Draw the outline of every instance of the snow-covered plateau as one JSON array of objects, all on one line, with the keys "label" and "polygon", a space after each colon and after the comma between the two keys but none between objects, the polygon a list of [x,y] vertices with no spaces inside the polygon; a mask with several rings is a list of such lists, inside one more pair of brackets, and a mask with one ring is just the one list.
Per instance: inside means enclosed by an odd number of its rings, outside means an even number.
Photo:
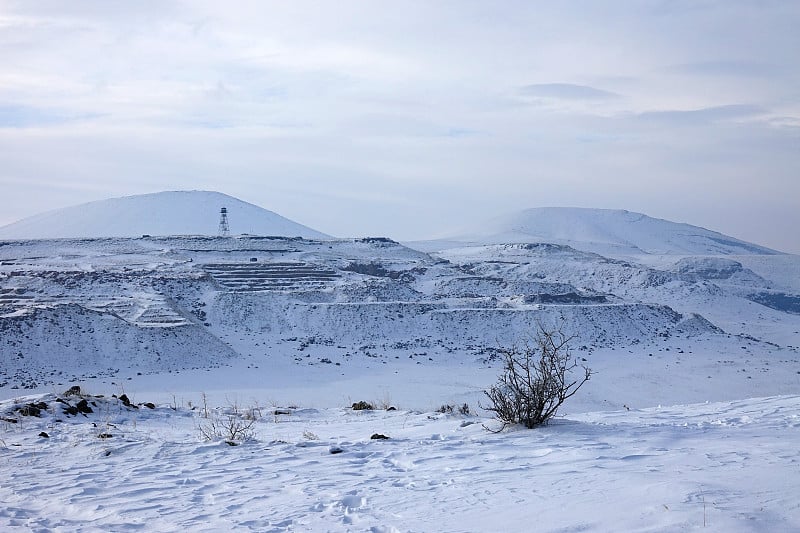
[{"label": "snow-covered plateau", "polygon": [[[798,531],[800,520],[800,257],[730,242],[698,253],[699,241],[654,253],[594,240],[589,250],[547,242],[442,241],[413,249],[387,238],[153,236],[0,241],[0,530],[43,531],[640,531]],[[497,434],[482,391],[494,383],[501,369],[499,350],[529,339],[539,326],[572,334],[571,352],[595,373],[550,424],[532,431],[513,427]],[[231,425],[243,429],[243,438],[224,438]],[[352,410],[360,400],[372,404],[373,410]]]}]

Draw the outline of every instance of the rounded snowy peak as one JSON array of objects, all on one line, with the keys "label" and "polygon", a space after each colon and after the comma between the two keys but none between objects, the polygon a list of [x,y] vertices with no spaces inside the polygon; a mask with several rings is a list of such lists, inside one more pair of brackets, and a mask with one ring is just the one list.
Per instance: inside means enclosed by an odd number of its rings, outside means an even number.
[{"label": "rounded snowy peak", "polygon": [[78,238],[113,237],[139,237],[143,235],[218,235],[220,231],[221,213],[224,207],[230,235],[245,234],[324,239],[330,236],[290,220],[273,212],[222,193],[210,191],[168,191],[155,193],[107,199],[64,208],[32,216],[0,228],[0,238],[11,239]]},{"label": "rounded snowy peak", "polygon": [[771,254],[778,253],[773,250],[724,235],[701,227],[650,217],[644,214],[624,210],[560,207],[543,207],[529,209],[496,218],[466,232],[452,240],[488,244],[545,242],[569,245],[577,249],[604,254],[632,253],[706,255],[758,254]]}]

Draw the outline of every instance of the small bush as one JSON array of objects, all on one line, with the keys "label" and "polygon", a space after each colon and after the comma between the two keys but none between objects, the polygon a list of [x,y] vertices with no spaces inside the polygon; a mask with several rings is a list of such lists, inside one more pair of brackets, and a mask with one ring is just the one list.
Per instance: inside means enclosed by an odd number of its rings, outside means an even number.
[{"label": "small bush", "polygon": [[[564,401],[574,395],[591,376],[591,369],[579,364],[570,353],[568,345],[572,338],[567,336],[560,330],[546,330],[540,326],[532,343],[525,343],[521,348],[516,345],[507,350],[499,350],[504,362],[503,372],[499,377],[497,383],[483,393],[489,398],[490,405],[484,408],[493,413],[503,424],[499,431],[512,424],[521,424],[530,429],[546,423],[553,417]],[[573,372],[579,369],[577,377],[572,377]]]},{"label": "small bush", "polygon": [[436,411],[444,414],[452,414],[456,412],[462,416],[466,416],[470,415],[470,409],[469,404],[465,403],[460,406],[456,406],[448,404],[444,404]]},{"label": "small bush", "polygon": [[214,440],[221,439],[229,444],[234,445],[240,442],[253,439],[255,433],[254,426],[257,421],[261,416],[260,409],[256,408],[247,409],[243,411],[234,403],[224,414],[213,413],[203,422],[199,424],[198,428],[202,437],[206,440]]}]

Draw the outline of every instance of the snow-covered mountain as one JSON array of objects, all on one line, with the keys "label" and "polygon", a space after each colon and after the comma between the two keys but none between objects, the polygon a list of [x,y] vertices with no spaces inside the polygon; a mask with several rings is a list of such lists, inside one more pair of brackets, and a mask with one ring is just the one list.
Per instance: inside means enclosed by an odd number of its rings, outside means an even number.
[{"label": "snow-covered mountain", "polygon": [[0,238],[9,239],[78,238],[109,237],[138,237],[144,234],[155,235],[218,235],[221,208],[226,208],[231,234],[244,234],[312,238],[330,238],[325,234],[287,219],[273,212],[218,192],[206,191],[169,191],[102,200],[56,210],[32,216],[0,228]]},{"label": "snow-covered mountain", "polygon": [[[714,339],[709,357],[750,348],[772,358],[772,351],[796,350],[800,315],[797,256],[779,254],[708,231],[628,213],[591,210],[554,210],[543,230],[534,228],[532,215],[483,229],[499,240],[535,233],[549,240],[565,240],[639,250],[639,256],[618,259],[554,243],[466,244],[429,255],[385,238],[349,239],[296,238],[303,228],[273,214],[219,193],[173,192],[88,204],[83,209],[98,216],[85,218],[95,224],[104,219],[110,228],[138,212],[130,206],[154,209],[128,222],[150,224],[134,229],[138,237],[0,240],[0,397],[15,390],[57,386],[77,380],[129,378],[246,362],[271,370],[262,373],[248,367],[248,374],[265,376],[279,365],[290,368],[320,364],[345,371],[404,359],[425,365],[492,365],[500,349],[524,339],[539,327],[560,324],[574,336],[575,348],[589,359],[602,350],[628,350],[655,354],[662,350],[687,351],[699,339]],[[155,235],[159,233],[214,233],[219,206],[228,208],[232,233],[268,233],[230,237]],[[275,224],[261,231],[237,225],[248,220],[286,222],[280,229],[291,237],[280,237]],[[197,220],[197,226],[175,228],[183,218]],[[642,251],[671,251],[674,255],[641,255]],[[747,382],[757,390],[763,383],[755,377]],[[208,220],[201,220],[197,210],[206,210]]]},{"label": "snow-covered mountain", "polygon": [[621,210],[553,207],[528,209],[494,219],[465,230],[459,235],[436,241],[414,244],[417,248],[433,251],[473,244],[535,243],[540,242],[564,244],[580,250],[598,253],[603,255],[648,254],[709,255],[773,254],[779,252],[700,227],[650,217],[644,214]]}]

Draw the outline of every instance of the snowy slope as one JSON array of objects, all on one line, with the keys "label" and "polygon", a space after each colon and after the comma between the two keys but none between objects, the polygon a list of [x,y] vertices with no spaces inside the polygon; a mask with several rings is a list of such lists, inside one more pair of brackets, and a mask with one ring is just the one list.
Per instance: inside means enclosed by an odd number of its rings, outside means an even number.
[{"label": "snowy slope", "polygon": [[[236,354],[263,356],[265,346],[271,346],[292,360],[310,355],[335,363],[416,356],[425,361],[490,361],[500,344],[506,345],[534,331],[539,324],[565,323],[585,351],[653,340],[663,335],[690,336],[721,333],[711,324],[694,317],[695,308],[681,314],[657,302],[614,296],[621,279],[660,277],[566,247],[523,245],[486,251],[487,257],[472,265],[439,260],[385,239],[327,240],[245,236],[233,237],[170,237],[0,241],[0,330],[7,332],[0,339],[0,386],[32,388],[70,381],[58,372],[68,370],[71,377],[98,375],[89,368],[77,369],[74,363],[82,352],[96,353],[111,376],[129,374],[134,367],[147,372],[158,372],[160,354],[171,354],[170,369],[189,369],[227,363],[214,341],[231,344]],[[567,283],[561,264],[584,265]],[[606,284],[587,287],[593,270],[602,271]],[[120,335],[127,340],[118,348],[101,340]],[[506,262],[499,264],[490,259],[503,255]],[[544,267],[560,269],[551,277]],[[191,357],[192,350],[211,357]],[[88,368],[99,360],[90,357]]]},{"label": "snowy slope", "polygon": [[693,225],[652,218],[643,214],[620,210],[549,207],[529,209],[494,219],[465,230],[459,235],[437,241],[417,243],[411,245],[428,251],[433,251],[473,244],[533,243],[542,242],[565,244],[577,249],[611,256],[646,253],[652,254],[717,255],[744,254],[774,254],[778,252]]},{"label": "snowy slope", "polygon": [[76,304],[68,304],[45,309],[35,309],[29,314],[0,319],[0,388],[13,383],[29,388],[48,383],[57,375],[62,380],[78,380],[83,376],[114,376],[123,368],[134,369],[138,372],[155,373],[169,372],[185,368],[211,368],[222,364],[236,356],[235,352],[200,326],[184,322],[173,325],[150,327],[128,322],[114,313],[91,310]]},{"label": "snowy slope", "polygon": [[[693,352],[692,400],[723,399],[731,377],[756,395],[800,392],[800,376],[797,372],[800,318],[791,303],[800,299],[791,287],[800,262],[797,256],[670,257],[653,266],[611,259],[558,244],[472,245],[430,256],[385,239],[308,240],[293,238],[244,236],[233,237],[172,237],[0,241],[0,397],[14,397],[19,389],[40,390],[84,380],[147,382],[171,370],[187,377],[165,382],[164,387],[199,390],[188,373],[197,368],[240,368],[221,379],[219,387],[264,389],[266,381],[279,386],[299,369],[305,384],[310,372],[320,372],[329,397],[340,398],[345,390],[402,389],[404,372],[398,373],[401,361],[430,372],[426,396],[433,399],[453,383],[437,377],[463,367],[469,391],[485,385],[484,373],[496,363],[497,349],[528,337],[538,324],[563,326],[576,337],[574,348],[593,365],[605,367],[587,409],[622,404],[608,396],[619,376],[613,356],[605,359],[604,350],[630,352],[647,362],[644,376],[687,366],[680,354]],[[708,369],[727,360],[725,379],[709,390]],[[391,386],[384,376],[377,384],[358,377],[377,369],[398,380]],[[746,257],[760,257],[758,275],[739,261]],[[648,377],[649,405],[670,400],[668,391],[658,400]],[[748,372],[755,361],[770,372]],[[237,382],[239,375],[256,381],[252,384]]]},{"label": "snowy slope", "polygon": [[102,200],[52,211],[27,218],[0,228],[0,238],[11,239],[120,237],[137,237],[144,234],[155,235],[217,235],[221,208],[227,208],[231,234],[243,234],[314,238],[327,238],[327,235],[292,221],[270,211],[221,193],[208,191],[171,191]]}]

